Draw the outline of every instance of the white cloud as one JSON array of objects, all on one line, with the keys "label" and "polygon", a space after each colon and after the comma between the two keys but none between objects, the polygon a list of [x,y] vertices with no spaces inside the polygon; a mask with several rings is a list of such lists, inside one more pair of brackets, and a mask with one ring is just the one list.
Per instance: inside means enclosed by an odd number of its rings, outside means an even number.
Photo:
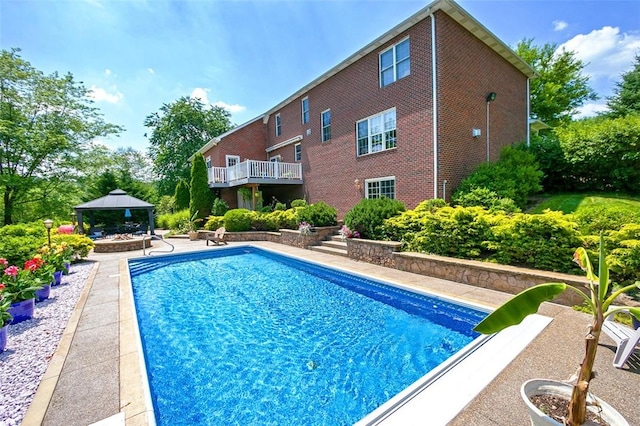
[{"label": "white cloud", "polygon": [[594,78],[603,77],[616,82],[622,73],[633,67],[636,52],[640,50],[640,33],[621,33],[618,27],[605,26],[601,29],[592,31],[588,34],[579,34],[558,47],[559,50],[564,49],[574,52],[577,59],[582,60],[586,65],[584,73]]},{"label": "white cloud", "polygon": [[578,109],[578,113],[573,116],[574,119],[577,119],[594,116],[607,110],[608,109],[605,103],[587,103]]},{"label": "white cloud", "polygon": [[190,96],[193,99],[198,99],[205,104],[209,104],[208,95],[209,89],[199,88],[195,88],[192,92]]},{"label": "white cloud", "polygon": [[221,107],[227,110],[231,113],[237,113],[242,112],[247,109],[245,108],[247,107],[237,104],[229,104],[223,101],[218,101],[211,104],[215,106]]},{"label": "white cloud", "polygon": [[152,68],[148,68],[148,72],[151,74],[155,74],[155,70]]},{"label": "white cloud", "polygon": [[102,101],[110,103],[117,103],[124,98],[124,95],[115,88],[117,87],[114,86],[111,93],[104,88],[96,87],[95,85],[90,88],[88,96],[98,102]]},{"label": "white cloud", "polygon": [[112,73],[113,72],[109,69],[105,69],[104,74],[108,76],[110,76]]},{"label": "white cloud", "polygon": [[561,31],[567,28],[568,26],[567,22],[563,21],[553,21],[554,29],[554,31]]},{"label": "white cloud", "polygon": [[238,104],[229,104],[223,101],[217,101],[209,103],[208,95],[209,89],[201,88],[195,88],[191,93],[190,97],[194,99],[198,99],[205,104],[209,104],[226,109],[231,113],[238,113],[246,110],[246,107]]}]

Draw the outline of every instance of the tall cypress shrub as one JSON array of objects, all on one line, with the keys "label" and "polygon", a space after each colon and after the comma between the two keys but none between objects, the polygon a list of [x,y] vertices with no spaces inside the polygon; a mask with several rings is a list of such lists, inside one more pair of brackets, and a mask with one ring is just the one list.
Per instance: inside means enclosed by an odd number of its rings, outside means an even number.
[{"label": "tall cypress shrub", "polygon": [[178,211],[186,209],[190,207],[190,201],[191,197],[190,194],[190,190],[188,182],[184,179],[180,179],[176,186],[174,194],[175,206],[176,210]]},{"label": "tall cypress shrub", "polygon": [[203,154],[199,153],[195,155],[191,168],[190,197],[190,202],[189,207],[191,216],[197,212],[197,218],[204,219],[211,214],[211,208],[213,201],[213,195],[208,186],[208,179],[207,170]]}]

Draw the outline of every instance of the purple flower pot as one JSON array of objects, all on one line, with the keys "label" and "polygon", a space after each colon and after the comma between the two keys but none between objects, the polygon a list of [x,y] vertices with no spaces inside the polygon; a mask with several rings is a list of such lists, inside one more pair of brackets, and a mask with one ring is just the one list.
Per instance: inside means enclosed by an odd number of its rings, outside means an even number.
[{"label": "purple flower pot", "polygon": [[63,273],[62,271],[55,271],[54,274],[54,282],[52,285],[56,286],[61,284],[61,281]]},{"label": "purple flower pot", "polygon": [[46,285],[41,289],[36,291],[35,296],[35,302],[38,303],[49,298],[50,294],[51,287],[51,283]]},{"label": "purple flower pot", "polygon": [[65,263],[63,273],[65,275],[69,275],[70,271],[70,263]]},{"label": "purple flower pot", "polygon": [[14,303],[12,303],[8,311],[12,316],[13,318],[10,324],[16,324],[29,319],[33,318],[35,303],[35,299],[30,299]]},{"label": "purple flower pot", "polygon": [[1,353],[6,349],[7,339],[7,335],[8,325],[6,325],[1,328],[0,329],[0,353]]}]

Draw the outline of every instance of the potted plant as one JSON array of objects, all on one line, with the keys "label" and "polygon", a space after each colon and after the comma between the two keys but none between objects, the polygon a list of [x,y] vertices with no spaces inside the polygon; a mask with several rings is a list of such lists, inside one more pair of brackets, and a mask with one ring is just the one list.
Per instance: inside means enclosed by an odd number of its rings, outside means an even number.
[{"label": "potted plant", "polygon": [[5,350],[7,342],[7,337],[8,327],[12,320],[12,316],[9,312],[11,301],[7,298],[3,296],[3,291],[4,285],[0,282],[0,354]]},{"label": "potted plant", "polygon": [[627,310],[640,320],[640,308],[632,307],[617,307],[612,305],[618,296],[640,286],[640,282],[621,288],[609,295],[609,271],[605,256],[602,236],[600,236],[599,249],[599,277],[594,274],[592,265],[584,248],[578,248],[574,255],[574,261],[585,271],[588,282],[588,294],[564,283],[549,283],[537,285],[521,292],[489,315],[475,327],[476,331],[485,334],[493,334],[513,325],[519,324],[525,317],[536,312],[543,302],[552,300],[566,290],[575,291],[583,297],[592,314],[592,321],[585,338],[585,354],[577,374],[577,380],[572,384],[540,380],[528,381],[521,387],[521,394],[529,408],[532,424],[559,425],[564,424],[552,419],[532,404],[529,398],[534,395],[550,394],[568,400],[568,416],[565,424],[571,426],[583,425],[587,417],[587,401],[592,408],[596,401],[602,410],[602,417],[612,425],[629,425],[622,416],[605,403],[589,394],[589,385],[592,378],[595,358],[604,319],[610,315]]},{"label": "potted plant", "polygon": [[188,219],[187,224],[187,230],[189,238],[190,241],[194,241],[198,240],[198,234],[197,230],[198,228],[197,223],[201,221],[202,221],[202,219],[197,217],[199,211],[197,211]]},{"label": "potted plant", "polygon": [[[11,304],[9,312],[13,318],[12,323],[13,324],[32,318],[34,312],[35,294],[37,290],[41,288],[39,281],[33,272],[31,265],[28,261],[23,270],[14,265],[5,267],[2,279],[3,288],[2,290],[3,298],[7,298]],[[0,264],[6,265],[6,259],[0,259]]]}]

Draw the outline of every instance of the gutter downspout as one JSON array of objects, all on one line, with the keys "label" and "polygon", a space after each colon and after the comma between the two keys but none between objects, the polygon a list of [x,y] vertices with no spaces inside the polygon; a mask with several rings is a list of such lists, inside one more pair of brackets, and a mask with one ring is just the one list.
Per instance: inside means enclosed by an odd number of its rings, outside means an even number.
[{"label": "gutter downspout", "polygon": [[[432,73],[432,120],[433,136],[432,134],[433,142],[433,198],[438,198],[438,134],[437,125],[438,121],[437,116],[437,90],[436,51],[436,43],[435,18],[433,12],[429,14],[431,21],[431,39]],[[443,199],[445,198],[445,194],[443,194]]]},{"label": "gutter downspout", "polygon": [[527,78],[526,87],[526,122],[526,145],[528,149],[530,146],[530,126],[529,122],[530,118],[530,78]]}]

